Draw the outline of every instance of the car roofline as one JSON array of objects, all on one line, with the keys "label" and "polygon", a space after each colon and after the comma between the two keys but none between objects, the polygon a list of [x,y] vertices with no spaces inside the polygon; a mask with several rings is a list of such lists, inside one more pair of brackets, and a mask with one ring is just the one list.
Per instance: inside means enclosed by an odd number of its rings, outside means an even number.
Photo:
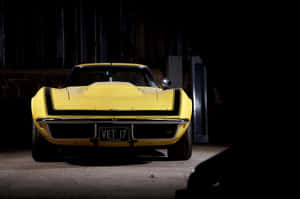
[{"label": "car roofline", "polygon": [[100,66],[99,67],[103,66],[107,67],[108,66],[117,66],[132,67],[144,68],[148,68],[148,66],[140,64],[126,63],[112,63],[106,62],[108,63],[90,63],[75,65],[75,67],[83,68],[84,67],[96,67]]}]

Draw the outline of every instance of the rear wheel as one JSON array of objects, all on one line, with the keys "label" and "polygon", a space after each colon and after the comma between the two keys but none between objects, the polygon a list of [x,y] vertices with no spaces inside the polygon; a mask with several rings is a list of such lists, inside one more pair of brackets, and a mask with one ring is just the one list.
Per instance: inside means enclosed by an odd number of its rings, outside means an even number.
[{"label": "rear wheel", "polygon": [[32,156],[35,161],[42,162],[53,161],[57,159],[57,153],[55,145],[54,145],[50,143],[42,137],[42,136],[38,131],[34,123],[32,125]]},{"label": "rear wheel", "polygon": [[192,143],[191,130],[191,126],[189,126],[186,132],[178,142],[168,147],[168,158],[172,160],[189,160],[192,154]]}]

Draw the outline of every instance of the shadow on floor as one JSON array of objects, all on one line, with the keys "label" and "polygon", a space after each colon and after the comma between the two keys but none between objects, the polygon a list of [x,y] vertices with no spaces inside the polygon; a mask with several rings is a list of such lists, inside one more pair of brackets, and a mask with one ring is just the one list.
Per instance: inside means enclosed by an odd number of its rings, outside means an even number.
[{"label": "shadow on floor", "polygon": [[176,199],[191,198],[224,198],[232,196],[233,190],[234,173],[235,171],[233,161],[233,148],[232,146],[218,154],[201,163],[196,166],[193,172],[189,177],[187,184],[188,184],[187,189],[183,190],[177,190],[176,195]]},{"label": "shadow on floor", "polygon": [[136,149],[132,150],[120,149],[92,149],[94,150],[89,149],[87,152],[86,150],[80,151],[68,151],[63,153],[61,157],[60,161],[64,161],[69,164],[83,166],[118,166],[138,164],[145,164],[149,163],[153,161],[167,161],[169,160],[165,154],[159,150],[153,149]]}]

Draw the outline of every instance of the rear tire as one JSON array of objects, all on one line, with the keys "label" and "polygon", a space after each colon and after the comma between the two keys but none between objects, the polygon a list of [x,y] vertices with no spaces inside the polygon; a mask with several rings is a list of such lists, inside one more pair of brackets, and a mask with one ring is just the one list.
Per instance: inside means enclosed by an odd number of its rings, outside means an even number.
[{"label": "rear tire", "polygon": [[50,143],[42,137],[42,136],[38,131],[34,123],[32,125],[32,156],[34,160],[38,162],[42,162],[55,161],[57,158],[57,153],[55,145],[54,145]]},{"label": "rear tire", "polygon": [[192,145],[191,128],[191,124],[186,131],[186,132],[178,142],[168,147],[168,158],[172,160],[189,160],[192,155]]}]

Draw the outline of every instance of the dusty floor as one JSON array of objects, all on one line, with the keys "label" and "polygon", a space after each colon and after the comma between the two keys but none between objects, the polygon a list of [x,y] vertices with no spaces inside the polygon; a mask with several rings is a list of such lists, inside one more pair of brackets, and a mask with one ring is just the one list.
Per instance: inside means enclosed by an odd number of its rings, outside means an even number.
[{"label": "dusty floor", "polygon": [[66,157],[63,161],[46,163],[40,163],[36,162],[32,159],[30,150],[21,150],[0,152],[0,199],[9,198],[175,198],[176,190],[185,189],[187,180],[193,168],[201,162],[218,153],[226,148],[226,146],[211,146],[207,145],[203,146],[195,145],[193,148],[193,154],[191,159],[187,161],[168,161],[165,155],[167,150],[156,150],[152,155],[148,154],[136,157],[127,161],[110,160],[103,161],[100,157],[94,158],[85,158],[73,156]]}]

